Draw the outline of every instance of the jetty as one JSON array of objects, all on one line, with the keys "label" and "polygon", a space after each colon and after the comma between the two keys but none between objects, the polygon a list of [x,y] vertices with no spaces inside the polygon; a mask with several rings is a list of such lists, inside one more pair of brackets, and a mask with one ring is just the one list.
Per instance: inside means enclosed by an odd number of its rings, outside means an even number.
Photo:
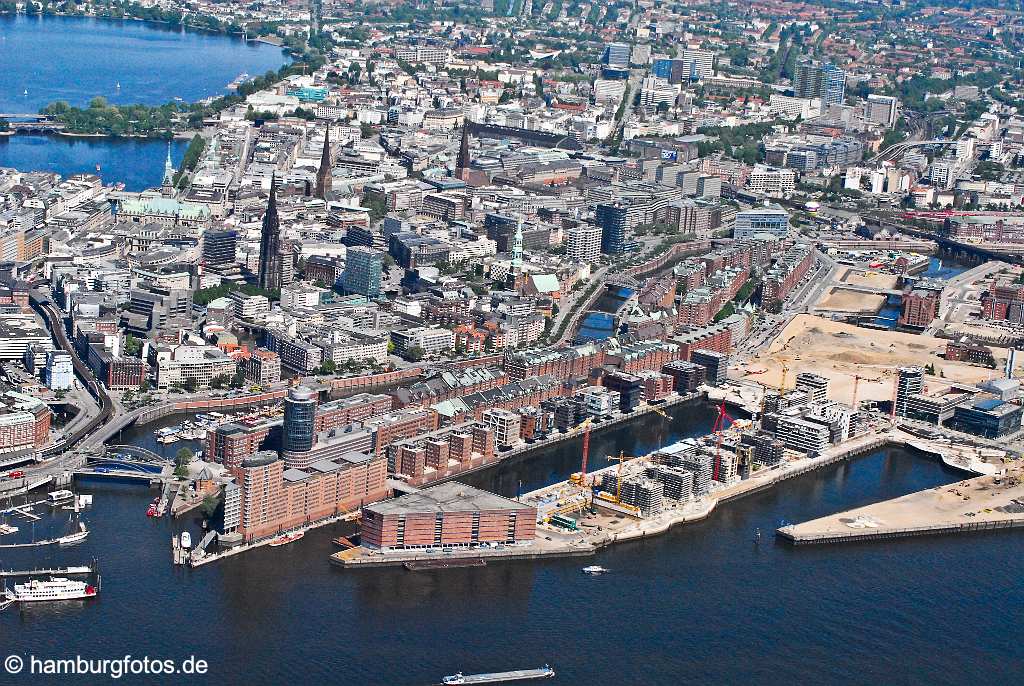
[{"label": "jetty", "polygon": [[0,569],[0,577],[4,578],[13,577],[54,576],[62,576],[85,575],[93,573],[98,570],[95,561],[92,565],[71,566],[63,568],[41,568],[29,570],[4,570]]},{"label": "jetty", "polygon": [[782,527],[777,530],[778,536],[797,545],[833,543],[890,539],[926,535],[963,533],[1024,527],[1024,467],[1014,463],[995,474],[980,476],[797,524]]}]

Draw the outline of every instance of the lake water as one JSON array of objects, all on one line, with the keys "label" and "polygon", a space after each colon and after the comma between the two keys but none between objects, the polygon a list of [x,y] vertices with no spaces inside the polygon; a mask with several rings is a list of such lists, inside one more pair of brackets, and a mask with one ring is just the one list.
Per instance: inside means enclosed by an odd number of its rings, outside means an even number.
[{"label": "lake water", "polygon": [[[55,100],[65,100],[82,107],[94,96],[102,96],[112,103],[163,104],[178,96],[190,102],[227,93],[225,86],[243,72],[258,76],[285,63],[286,57],[279,48],[228,36],[187,31],[156,23],[69,17],[18,16],[0,19],[0,113],[34,113]],[[95,173],[98,164],[104,183],[124,182],[130,192],[160,185],[167,142],[142,139],[93,139],[19,134],[11,137],[0,137],[0,167],[57,172],[65,176],[77,173]],[[176,166],[188,141],[175,141],[171,155]]]},{"label": "lake water", "polygon": [[[207,677],[123,677],[120,684],[353,684],[423,686],[459,670],[473,672],[553,665],[558,673],[552,684],[1001,684],[1023,683],[1024,669],[1018,635],[1024,588],[1017,581],[1024,536],[1014,532],[861,544],[795,548],[770,536],[781,521],[799,521],[963,478],[937,462],[893,449],[786,481],[780,487],[724,505],[707,520],[653,538],[605,549],[592,558],[505,563],[481,568],[412,573],[400,569],[338,570],[328,564],[332,537],[346,531],[341,525],[310,532],[302,541],[283,548],[264,548],[193,571],[171,566],[169,538],[186,525],[198,536],[197,522],[146,519],[145,510],[153,494],[141,486],[87,483],[80,490],[95,494],[95,507],[85,516],[94,533],[78,549],[3,552],[3,567],[99,560],[104,573],[100,598],[0,614],[6,653],[52,657],[119,658],[125,654],[178,659],[195,655],[211,663]],[[606,464],[603,455],[649,450],[679,437],[709,431],[715,408],[695,404],[672,409],[672,422],[653,417],[593,434],[591,464]],[[550,483],[579,468],[579,440],[546,448],[466,478],[468,482],[509,495]],[[36,676],[30,684],[103,683],[102,679]],[[148,444],[152,428],[123,434],[122,441]],[[582,566],[593,563],[613,570],[595,579],[579,573]],[[755,544],[756,528],[767,534]]]},{"label": "lake water", "polygon": [[224,35],[182,30],[178,27],[146,22],[67,17],[17,15],[0,17],[0,113],[34,113],[51,102],[65,100],[76,106],[85,106],[94,96],[103,96],[112,104],[141,103],[151,105],[165,104],[177,96],[189,102],[224,94],[227,85],[242,72],[258,75],[281,66],[287,60],[280,48]]},{"label": "lake water", "polygon": [[[928,269],[920,275],[926,277],[947,280],[968,270],[971,266],[953,259],[931,256]],[[893,296],[889,296],[883,305],[874,321],[875,325],[887,328],[896,328],[902,309],[901,298]]]}]

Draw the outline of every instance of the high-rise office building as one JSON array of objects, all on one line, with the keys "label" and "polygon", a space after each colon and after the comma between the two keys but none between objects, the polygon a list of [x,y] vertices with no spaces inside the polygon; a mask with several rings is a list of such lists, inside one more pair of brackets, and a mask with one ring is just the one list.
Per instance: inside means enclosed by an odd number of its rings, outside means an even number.
[{"label": "high-rise office building", "polygon": [[238,236],[237,232],[232,230],[210,230],[203,233],[203,245],[202,250],[203,262],[209,266],[233,264],[236,260],[236,252]]},{"label": "high-rise office building", "polygon": [[898,417],[906,417],[909,397],[921,393],[923,389],[923,380],[924,372],[922,368],[918,367],[901,367],[898,371],[897,391],[895,401],[895,415]]},{"label": "high-rise office building", "polygon": [[898,99],[892,96],[886,96],[873,94],[869,94],[865,104],[865,118],[869,121],[886,126],[890,128],[894,127],[898,118],[899,104]]},{"label": "high-rise office building", "polygon": [[284,415],[282,435],[282,447],[283,455],[288,467],[302,468],[307,466],[303,457],[312,450],[315,432],[317,397],[315,391],[307,387],[299,386],[290,389],[284,403]]},{"label": "high-rise office building", "polygon": [[380,298],[383,267],[381,255],[379,251],[363,246],[353,246],[348,249],[345,268],[341,279],[343,289],[348,293],[360,294],[372,299]]},{"label": "high-rise office building", "polygon": [[821,107],[826,108],[830,105],[844,103],[846,75],[845,71],[830,63],[820,65],[809,62],[803,62],[798,64],[793,80],[793,88],[795,96],[801,98],[821,98]]},{"label": "high-rise office building", "polygon": [[620,203],[602,203],[597,205],[595,215],[597,224],[601,229],[601,252],[608,254],[620,254],[626,251],[627,237],[627,231],[629,227],[628,207]]},{"label": "high-rise office building", "polygon": [[611,43],[606,45],[602,58],[602,63],[607,66],[623,68],[628,68],[630,59],[631,50],[629,44],[619,43]]},{"label": "high-rise office building", "polygon": [[713,75],[714,67],[714,53],[710,51],[697,49],[687,49],[683,51],[682,61],[682,70],[684,78],[687,78],[692,81],[697,81]]},{"label": "high-rise office building", "polygon": [[281,286],[281,263],[280,228],[277,207],[275,186],[272,178],[268,205],[263,220],[261,233],[260,254],[260,260],[258,276],[258,284],[261,289],[270,290],[279,290]]}]

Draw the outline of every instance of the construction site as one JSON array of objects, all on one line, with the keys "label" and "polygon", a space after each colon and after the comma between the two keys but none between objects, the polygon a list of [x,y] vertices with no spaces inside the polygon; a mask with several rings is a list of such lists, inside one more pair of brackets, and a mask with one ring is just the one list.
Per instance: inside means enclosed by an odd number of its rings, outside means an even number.
[{"label": "construction site", "polygon": [[1000,376],[1006,357],[1005,351],[995,350],[997,368],[993,369],[956,361],[948,361],[943,358],[948,340],[900,332],[868,329],[803,313],[792,319],[776,338],[766,352],[757,354],[748,363],[731,375],[735,380],[752,379],[765,386],[776,388],[783,387],[784,368],[813,373],[829,379],[833,397],[852,404],[855,383],[859,401],[891,401],[897,369],[902,366],[927,366],[935,371],[926,378],[929,385],[948,386],[959,384],[977,385]]}]

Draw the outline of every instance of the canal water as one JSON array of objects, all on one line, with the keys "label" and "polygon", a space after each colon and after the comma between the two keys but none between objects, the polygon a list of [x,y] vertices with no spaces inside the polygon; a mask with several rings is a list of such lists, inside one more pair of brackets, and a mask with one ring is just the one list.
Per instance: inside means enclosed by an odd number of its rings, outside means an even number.
[{"label": "canal water", "polygon": [[[0,18],[0,113],[34,113],[51,102],[65,100],[76,106],[86,106],[94,96],[102,96],[110,103],[160,105],[179,97],[188,102],[227,93],[226,85],[243,72],[256,76],[278,68],[288,60],[279,47],[244,41],[236,37],[184,30],[163,24],[91,18],[19,15]],[[66,176],[77,173],[99,173],[106,185],[122,181],[130,192],[160,185],[167,148],[165,141],[141,139],[87,138],[19,134],[0,138],[0,167],[11,167],[26,171],[50,171]],[[172,157],[177,167],[188,141],[174,141]],[[201,53],[202,69],[194,68]]]},{"label": "canal water", "polygon": [[[886,450],[785,482],[775,489],[724,505],[707,520],[654,538],[605,549],[592,558],[505,563],[482,568],[412,573],[399,569],[337,570],[326,561],[340,527],[320,529],[285,548],[264,548],[193,571],[170,565],[170,537],[183,523],[144,517],[153,493],[134,485],[82,484],[96,499],[86,518],[94,534],[76,550],[0,551],[3,568],[58,562],[76,564],[97,556],[104,573],[99,599],[1,613],[0,628],[8,653],[46,657],[120,658],[125,654],[182,660],[193,654],[211,664],[206,678],[125,676],[124,684],[337,684],[424,685],[459,670],[474,672],[554,665],[557,684],[918,684],[1012,684],[1024,679],[1018,630],[1024,590],[1017,580],[1024,538],[1013,532],[797,549],[772,538],[775,527],[961,479],[936,461],[895,450]],[[591,465],[618,451],[639,452],[710,429],[715,409],[699,403],[673,409],[671,422],[653,417],[593,434]],[[579,440],[552,446],[469,477],[468,482],[509,495],[558,480],[579,468]],[[100,679],[35,676],[30,684],[103,683]],[[594,579],[580,573],[584,564],[601,564],[612,572]],[[148,429],[123,440],[144,442]]]}]

